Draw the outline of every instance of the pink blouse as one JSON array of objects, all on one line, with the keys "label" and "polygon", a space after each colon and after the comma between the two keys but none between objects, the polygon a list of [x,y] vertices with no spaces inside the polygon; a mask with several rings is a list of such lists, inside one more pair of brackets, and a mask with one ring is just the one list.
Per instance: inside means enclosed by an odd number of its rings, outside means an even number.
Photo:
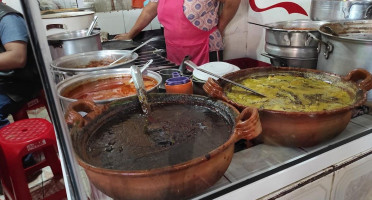
[{"label": "pink blouse", "polygon": [[[218,18],[219,0],[184,0],[183,9],[184,13],[186,17],[193,25],[202,30],[207,31],[211,30],[213,27],[217,26],[218,22]],[[222,37],[218,29],[212,33],[209,37],[209,45],[210,51],[214,51],[223,50],[223,46]],[[149,0],[152,2],[157,2],[160,0]]]}]

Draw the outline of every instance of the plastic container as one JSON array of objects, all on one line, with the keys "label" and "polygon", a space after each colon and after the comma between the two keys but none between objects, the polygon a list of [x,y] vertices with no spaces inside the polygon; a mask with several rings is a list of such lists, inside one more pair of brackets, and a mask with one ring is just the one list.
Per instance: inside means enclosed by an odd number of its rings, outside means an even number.
[{"label": "plastic container", "polygon": [[187,77],[179,76],[181,75],[177,72],[173,72],[175,73],[172,73],[173,78],[171,78],[167,79],[165,85],[166,93],[176,93],[189,94],[193,94],[193,84],[191,80]]}]

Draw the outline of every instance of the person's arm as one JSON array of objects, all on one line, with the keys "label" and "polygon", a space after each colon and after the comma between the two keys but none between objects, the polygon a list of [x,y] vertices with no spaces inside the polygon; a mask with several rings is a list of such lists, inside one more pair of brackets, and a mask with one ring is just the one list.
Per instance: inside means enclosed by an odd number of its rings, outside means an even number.
[{"label": "person's arm", "polygon": [[158,3],[156,2],[149,2],[143,9],[140,15],[135,24],[129,32],[117,35],[114,39],[123,40],[127,40],[132,39],[146,27],[157,15],[157,7]]},{"label": "person's arm", "polygon": [[0,53],[0,71],[5,70],[10,70],[19,68],[23,68],[26,64],[27,58],[27,43],[23,41],[15,41],[4,44],[4,47],[6,51],[2,53]]},{"label": "person's arm", "polygon": [[223,3],[223,6],[221,14],[219,17],[219,21],[218,26],[219,31],[220,31],[222,35],[226,27],[231,20],[234,16],[235,15],[240,4],[241,0],[220,0],[221,3]]}]

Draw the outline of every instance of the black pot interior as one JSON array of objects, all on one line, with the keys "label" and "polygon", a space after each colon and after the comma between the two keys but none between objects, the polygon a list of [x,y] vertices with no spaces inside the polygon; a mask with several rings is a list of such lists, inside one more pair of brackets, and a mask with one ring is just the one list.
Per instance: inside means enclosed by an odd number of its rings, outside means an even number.
[{"label": "black pot interior", "polygon": [[160,168],[185,162],[198,157],[203,156],[207,157],[208,153],[225,143],[229,139],[234,128],[235,122],[238,112],[232,107],[221,101],[216,101],[203,96],[194,95],[168,94],[149,94],[149,101],[151,105],[152,112],[147,116],[142,113],[137,97],[111,103],[108,109],[103,113],[97,117],[82,129],[72,128],[72,140],[75,151],[82,161],[96,167],[115,170],[122,170],[126,171],[135,170],[144,170]]}]

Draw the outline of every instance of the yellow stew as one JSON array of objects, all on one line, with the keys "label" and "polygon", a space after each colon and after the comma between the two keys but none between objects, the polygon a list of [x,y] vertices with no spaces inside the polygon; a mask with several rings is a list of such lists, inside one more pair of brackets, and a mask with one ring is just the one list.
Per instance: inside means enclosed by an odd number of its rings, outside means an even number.
[{"label": "yellow stew", "polygon": [[327,110],[331,110],[348,106],[353,104],[355,99],[355,95],[336,86],[318,79],[309,77],[300,77],[288,75],[276,75],[274,76],[250,78],[240,81],[240,83],[266,96],[267,97],[260,97],[252,94],[236,86],[232,86],[230,90],[226,92],[228,98],[235,102],[243,105],[266,109],[283,111],[300,112],[311,112]]}]

